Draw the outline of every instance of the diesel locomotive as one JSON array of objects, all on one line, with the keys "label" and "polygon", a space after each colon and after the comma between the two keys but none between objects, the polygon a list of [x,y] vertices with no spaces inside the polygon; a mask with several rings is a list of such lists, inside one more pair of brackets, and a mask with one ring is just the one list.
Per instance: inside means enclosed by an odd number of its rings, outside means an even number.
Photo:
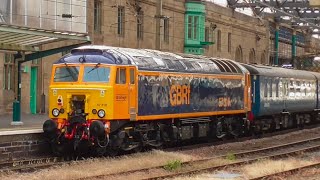
[{"label": "diesel locomotive", "polygon": [[114,154],[120,151],[138,151],[146,147],[160,147],[164,145],[200,138],[222,138],[226,136],[239,136],[246,133],[264,131],[291,127],[308,123],[318,119],[319,99],[318,95],[319,87],[318,79],[320,75],[316,73],[266,66],[241,64],[232,60],[225,59],[165,52],[146,49],[135,49],[104,46],[84,46],[72,50],[70,54],[66,55],[53,64],[49,94],[50,119],[43,124],[44,133],[51,145],[53,152],[57,154],[62,154],[70,152],[90,152],[100,156],[106,153]]}]

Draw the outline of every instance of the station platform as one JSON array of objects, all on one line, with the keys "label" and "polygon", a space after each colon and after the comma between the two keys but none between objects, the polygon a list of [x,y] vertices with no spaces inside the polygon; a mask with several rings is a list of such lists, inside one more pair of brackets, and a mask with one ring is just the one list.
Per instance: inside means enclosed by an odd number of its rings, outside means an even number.
[{"label": "station platform", "polygon": [[38,131],[42,131],[42,126],[44,122],[44,121],[48,119],[48,114],[26,114],[22,113],[21,116],[21,122],[23,122],[23,125],[11,125],[12,119],[12,114],[8,114],[0,115],[0,134],[1,136],[1,132],[8,131],[16,131],[20,130],[27,131],[34,130]]}]

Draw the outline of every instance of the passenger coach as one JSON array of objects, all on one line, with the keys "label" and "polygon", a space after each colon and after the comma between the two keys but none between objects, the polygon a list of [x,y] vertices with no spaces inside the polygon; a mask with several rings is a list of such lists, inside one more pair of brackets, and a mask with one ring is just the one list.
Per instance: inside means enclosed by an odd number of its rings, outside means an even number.
[{"label": "passenger coach", "polygon": [[242,65],[249,71],[251,76],[252,98],[252,111],[249,116],[249,119],[255,122],[256,131],[267,130],[271,130],[299,126],[310,123],[314,119],[319,118],[318,111],[319,113],[319,90],[318,86],[319,86],[318,80],[320,76],[319,73],[275,67],[251,64],[250,65],[244,64]]}]

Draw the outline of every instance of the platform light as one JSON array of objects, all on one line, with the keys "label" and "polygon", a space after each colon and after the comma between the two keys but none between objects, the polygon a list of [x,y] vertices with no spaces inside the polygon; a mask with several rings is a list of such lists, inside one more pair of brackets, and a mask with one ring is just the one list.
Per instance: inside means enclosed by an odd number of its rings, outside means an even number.
[{"label": "platform light", "polygon": [[103,118],[105,115],[105,111],[102,109],[101,108],[98,112],[98,116],[101,118]]}]

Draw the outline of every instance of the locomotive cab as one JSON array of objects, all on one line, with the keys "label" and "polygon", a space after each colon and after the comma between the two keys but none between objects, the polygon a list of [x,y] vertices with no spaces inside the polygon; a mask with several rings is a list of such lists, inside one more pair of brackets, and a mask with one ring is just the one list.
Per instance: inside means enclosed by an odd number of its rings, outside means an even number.
[{"label": "locomotive cab", "polygon": [[43,126],[45,135],[52,140],[54,147],[66,140],[70,141],[75,149],[83,141],[88,142],[93,145],[98,144],[98,147],[102,147],[107,146],[109,142],[110,122],[114,120],[136,120],[136,76],[136,67],[131,65],[121,66],[110,63],[101,63],[97,60],[101,59],[100,55],[81,54],[78,58],[79,63],[72,63],[74,56],[64,58],[53,65],[50,85],[49,90],[49,115],[50,119],[45,122]]}]

